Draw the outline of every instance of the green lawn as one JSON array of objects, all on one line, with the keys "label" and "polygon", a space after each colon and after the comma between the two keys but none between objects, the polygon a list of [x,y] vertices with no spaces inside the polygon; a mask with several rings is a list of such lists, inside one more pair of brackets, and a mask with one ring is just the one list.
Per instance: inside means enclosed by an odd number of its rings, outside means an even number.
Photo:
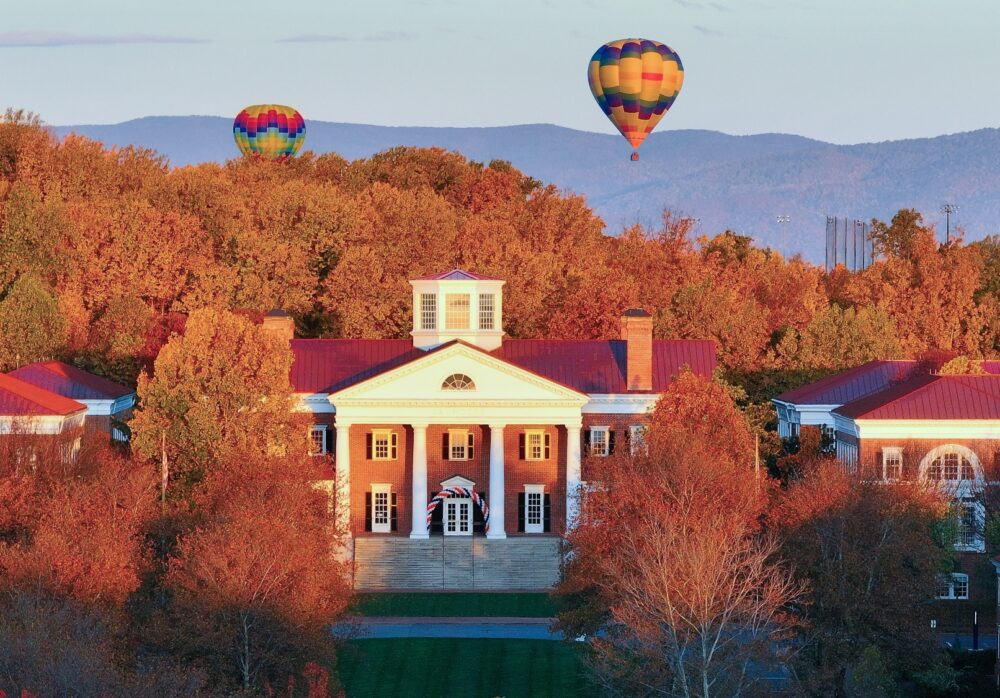
[{"label": "green lawn", "polygon": [[378,696],[382,698],[403,697],[482,697],[505,696],[509,698],[570,696],[584,698],[598,695],[582,674],[580,656],[581,646],[554,641],[490,639],[422,639],[367,639],[347,642],[340,653],[338,670],[348,697]]},{"label": "green lawn", "polygon": [[358,595],[353,607],[354,612],[366,616],[438,616],[477,616],[490,617],[503,616],[526,617],[551,617],[556,615],[555,605],[548,595],[543,593],[368,593]]}]

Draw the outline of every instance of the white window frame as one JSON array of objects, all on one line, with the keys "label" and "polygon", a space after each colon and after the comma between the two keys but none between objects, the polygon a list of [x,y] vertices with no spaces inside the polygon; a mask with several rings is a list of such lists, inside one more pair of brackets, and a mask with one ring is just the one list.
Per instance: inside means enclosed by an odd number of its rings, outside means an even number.
[{"label": "white window frame", "polygon": [[[450,293],[445,295],[445,330],[469,330],[471,327],[471,294],[467,293]],[[460,307],[463,298],[464,300],[464,308]]]},{"label": "white window frame", "polygon": [[469,460],[468,446],[470,430],[466,429],[448,429],[448,452],[450,461],[465,461]]},{"label": "white window frame", "polygon": [[[524,533],[544,533],[544,485],[538,484],[526,484],[524,487],[525,491],[524,495],[525,499],[524,514],[525,515],[524,528]],[[533,496],[537,496],[537,521],[532,522],[532,516],[533,514],[531,501]]]},{"label": "white window frame", "polygon": [[631,455],[645,454],[647,452],[646,435],[647,429],[646,425],[640,424],[633,424],[629,426],[629,449]]},{"label": "white window frame", "polygon": [[[372,461],[389,461],[394,460],[392,454],[392,445],[393,431],[390,429],[373,429],[371,433],[372,435]],[[380,438],[384,438],[385,455],[379,456],[379,442]]]},{"label": "white window frame", "polygon": [[[882,479],[885,481],[897,481],[902,479],[903,471],[903,449],[900,447],[883,447],[882,452]],[[889,470],[890,460],[898,460],[898,474],[891,477]]]},{"label": "white window frame", "polygon": [[[970,552],[985,552],[985,539],[984,535],[985,507],[980,501],[959,499],[954,501],[954,514],[957,518],[957,533],[954,547],[955,551]],[[975,528],[970,536],[965,536],[963,532],[963,519],[966,511],[970,511],[975,518]]]},{"label": "white window frame", "polygon": [[[967,600],[970,598],[969,593],[969,578],[967,574],[963,573],[951,573],[943,576],[939,579],[939,585],[941,590],[947,589],[946,593],[937,593],[936,598],[940,600]],[[964,590],[964,594],[958,593],[959,584]]]},{"label": "white window frame", "polygon": [[[327,425],[321,424],[314,424],[310,426],[309,439],[310,455],[315,456],[320,456],[325,455],[329,452],[328,445],[328,430]],[[319,450],[313,450],[317,443],[314,439],[317,433],[321,434]]]},{"label": "white window frame", "polygon": [[[610,426],[591,426],[589,430],[590,436],[590,455],[600,457],[605,457],[609,455],[610,451]],[[600,450],[597,447],[597,440],[594,436],[598,434],[603,434],[603,444]]]},{"label": "white window frame", "polygon": [[478,329],[483,330],[490,331],[494,330],[496,326],[495,315],[496,302],[495,301],[495,294],[491,293],[480,293],[478,297]]},{"label": "white window frame", "polygon": [[420,327],[424,330],[437,330],[437,294],[433,293],[420,293]]},{"label": "white window frame", "polygon": [[[372,513],[371,526],[372,533],[387,533],[391,532],[392,507],[392,499],[391,484],[381,483],[373,483],[371,486],[371,509]],[[378,521],[378,499],[379,495],[384,495],[385,499],[385,516],[384,521]]]},{"label": "white window frame", "polygon": [[[441,503],[444,508],[442,514],[443,532],[445,536],[471,536],[473,532],[474,520],[474,515],[472,509],[472,502],[471,498],[463,497],[448,497]],[[450,531],[450,515],[452,510],[456,512],[455,524],[456,528]],[[463,530],[461,526],[463,512],[466,516],[467,529]]]},{"label": "white window frame", "polygon": [[[530,461],[541,461],[545,460],[545,430],[541,429],[529,429],[525,431],[525,460]],[[537,437],[537,445],[531,442]],[[537,455],[534,450],[537,446]]]}]

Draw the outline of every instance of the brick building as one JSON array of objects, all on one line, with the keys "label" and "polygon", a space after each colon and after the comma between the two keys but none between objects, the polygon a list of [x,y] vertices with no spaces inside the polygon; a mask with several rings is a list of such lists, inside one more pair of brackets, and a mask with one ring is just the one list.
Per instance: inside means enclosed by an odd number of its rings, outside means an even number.
[{"label": "brick building", "polygon": [[1000,472],[1000,361],[980,362],[987,374],[973,375],[936,375],[909,361],[875,361],[775,397],[781,435],[796,436],[805,428],[822,428],[834,441],[837,459],[864,477],[889,483],[896,481],[926,482],[940,488],[952,501],[956,519],[955,572],[942,577],[938,597],[940,602],[929,611],[938,628],[961,628],[968,632],[974,610],[980,610],[980,618],[993,616],[997,591],[992,566],[986,555],[986,512],[997,510]]},{"label": "brick building", "polygon": [[355,585],[365,588],[544,588],[557,581],[562,537],[576,515],[576,494],[586,479],[587,461],[642,442],[648,410],[682,367],[710,376],[715,366],[715,344],[705,341],[653,341],[651,316],[642,310],[628,311],[622,319],[620,340],[509,340],[502,335],[503,281],[456,270],[413,281],[413,327],[411,340],[295,340],[292,318],[278,310],[267,314],[263,325],[289,339],[294,356],[291,380],[304,408],[312,414],[311,442],[316,455],[334,457],[337,521],[352,535],[347,547],[355,560]]}]

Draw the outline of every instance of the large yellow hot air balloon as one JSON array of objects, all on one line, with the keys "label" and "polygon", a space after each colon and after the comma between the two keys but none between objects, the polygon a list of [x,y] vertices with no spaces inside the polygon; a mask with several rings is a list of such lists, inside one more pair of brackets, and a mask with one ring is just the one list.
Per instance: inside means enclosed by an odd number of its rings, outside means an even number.
[{"label": "large yellow hot air balloon", "polygon": [[[588,71],[589,84],[595,99],[608,117],[636,150],[670,108],[679,93],[683,80],[683,66],[677,53],[663,43],[645,39],[625,39],[610,42],[600,47],[591,59]],[[638,160],[638,153],[633,151],[632,160]]]}]

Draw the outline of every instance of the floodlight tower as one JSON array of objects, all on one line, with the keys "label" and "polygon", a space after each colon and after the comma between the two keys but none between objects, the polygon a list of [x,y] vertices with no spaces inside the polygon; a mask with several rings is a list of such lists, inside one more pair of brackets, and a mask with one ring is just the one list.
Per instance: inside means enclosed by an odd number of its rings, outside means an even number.
[{"label": "floodlight tower", "polygon": [[957,214],[959,210],[959,206],[951,203],[946,203],[941,206],[940,211],[946,215],[946,243],[950,243],[950,215]]}]

